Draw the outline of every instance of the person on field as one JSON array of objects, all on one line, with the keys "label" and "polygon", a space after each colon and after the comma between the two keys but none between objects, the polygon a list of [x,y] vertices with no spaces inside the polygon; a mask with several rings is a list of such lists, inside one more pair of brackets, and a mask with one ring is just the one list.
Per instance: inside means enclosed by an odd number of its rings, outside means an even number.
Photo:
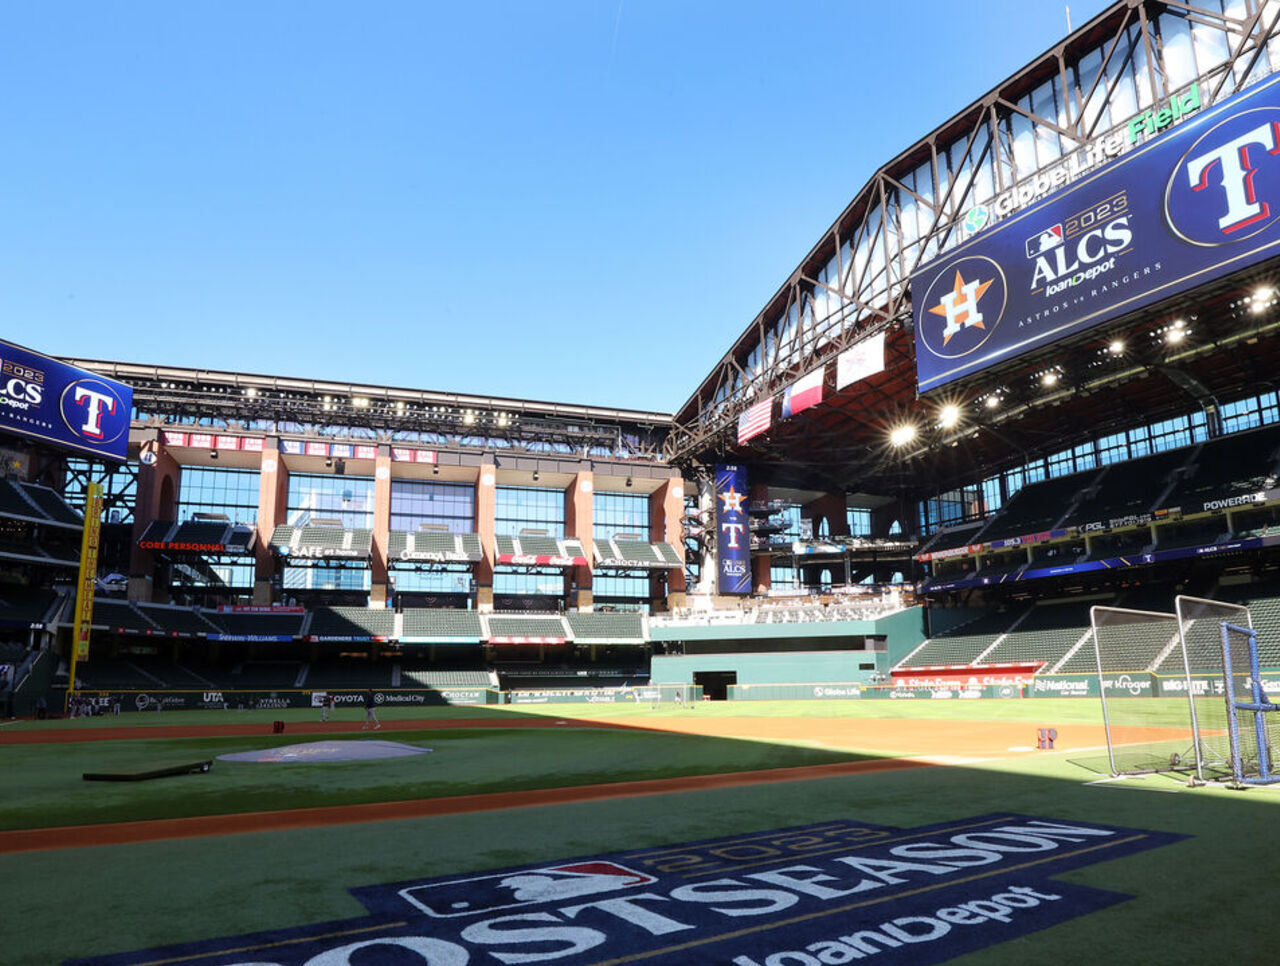
[{"label": "person on field", "polygon": [[380,729],[381,725],[376,714],[376,705],[373,690],[367,690],[364,699],[364,706],[366,715],[362,730],[368,730],[371,723],[374,730]]},{"label": "person on field", "polygon": [[321,718],[322,722],[328,722],[330,715],[334,708],[335,702],[335,697],[332,691],[326,693],[322,700],[322,714]]}]

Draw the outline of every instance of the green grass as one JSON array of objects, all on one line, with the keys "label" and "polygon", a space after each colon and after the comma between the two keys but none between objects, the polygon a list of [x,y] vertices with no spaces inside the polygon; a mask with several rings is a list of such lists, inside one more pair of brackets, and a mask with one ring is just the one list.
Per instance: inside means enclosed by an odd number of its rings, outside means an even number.
[{"label": "green grass", "polygon": [[571,729],[463,729],[380,732],[379,737],[431,749],[431,754],[392,759],[339,762],[260,763],[216,761],[208,773],[157,779],[143,783],[87,782],[80,777],[86,772],[133,771],[151,764],[202,760],[229,753],[318,740],[324,736],[266,736],[223,738],[150,739],[104,742],[0,746],[0,773],[6,775],[6,793],[0,800],[0,830],[417,799],[832,763],[860,756],[759,742],[696,738],[663,732]]},{"label": "green grass", "polygon": [[[119,846],[0,855],[4,966],[49,966],[69,958],[359,916],[364,910],[346,891],[353,887],[562,859],[843,819],[909,827],[1004,811],[1183,833],[1186,841],[1069,872],[1063,878],[1135,897],[1110,909],[955,960],[1001,966],[1097,963],[1173,964],[1255,960],[1265,946],[1268,911],[1280,903],[1274,839],[1280,790],[1189,789],[1168,777],[1090,785],[1097,777],[1070,763],[1070,752],[1038,755],[976,767],[944,767],[473,814]],[[288,766],[243,765],[245,779],[221,761],[210,774],[113,787],[79,781],[80,756],[102,756],[111,745],[0,747],[5,789],[0,809],[22,797],[27,822],[97,821],[99,807],[141,818],[156,797],[173,807],[228,808],[227,799],[283,797],[290,782],[321,780],[292,792],[313,800],[325,794],[404,798],[422,791],[439,794],[579,780],[581,774],[677,773],[681,769],[723,765],[739,756],[769,768],[806,749],[611,729],[554,729],[533,731],[383,732],[378,737],[408,738],[437,750],[415,759],[323,767],[308,774]],[[1095,701],[1065,700],[706,704],[669,714],[777,717],[922,718],[939,721],[985,719],[1050,725],[1101,719]],[[655,717],[646,707],[570,705],[486,714],[600,718],[642,726]],[[114,746],[122,761],[153,741],[140,729],[139,739]],[[228,782],[218,794],[186,793],[206,779]],[[262,747],[264,739],[233,739],[243,747]],[[1153,703],[1157,718],[1176,713]]]}]

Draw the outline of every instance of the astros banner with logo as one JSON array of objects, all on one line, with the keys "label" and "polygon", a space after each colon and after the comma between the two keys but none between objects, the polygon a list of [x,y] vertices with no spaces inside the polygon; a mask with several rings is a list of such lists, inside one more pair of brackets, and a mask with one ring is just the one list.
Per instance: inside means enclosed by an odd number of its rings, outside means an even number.
[{"label": "astros banner with logo", "polygon": [[1186,120],[1156,138],[925,266],[911,277],[919,391],[924,392],[1198,286],[1280,252],[1280,76],[1256,86]]},{"label": "astros banner with logo", "polygon": [[715,465],[718,580],[718,593],[723,594],[750,594],[751,588],[749,517],[747,509],[747,482],[745,466],[731,464]]},{"label": "astros banner with logo", "polygon": [[132,389],[128,386],[10,343],[0,342],[0,430],[38,439],[100,457],[121,461],[126,460],[132,403]]}]

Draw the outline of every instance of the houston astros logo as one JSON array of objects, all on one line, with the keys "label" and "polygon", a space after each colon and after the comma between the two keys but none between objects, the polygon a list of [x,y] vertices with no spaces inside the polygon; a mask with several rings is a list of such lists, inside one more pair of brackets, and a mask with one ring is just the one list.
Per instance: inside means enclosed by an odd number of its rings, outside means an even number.
[{"label": "houston astros logo", "polygon": [[[993,333],[1002,318],[1007,301],[1007,288],[1003,272],[997,263],[988,257],[972,256],[953,263],[936,276],[925,293],[920,321],[922,342],[936,355],[950,357],[964,356],[978,349]],[[929,316],[943,320],[941,326]]]},{"label": "houston astros logo", "polygon": [[1280,218],[1280,130],[1280,107],[1261,107],[1234,114],[1208,130],[1189,147],[1172,170],[1165,192],[1164,214],[1171,230],[1185,241],[1198,246],[1217,246],[1238,242],[1258,234]]}]

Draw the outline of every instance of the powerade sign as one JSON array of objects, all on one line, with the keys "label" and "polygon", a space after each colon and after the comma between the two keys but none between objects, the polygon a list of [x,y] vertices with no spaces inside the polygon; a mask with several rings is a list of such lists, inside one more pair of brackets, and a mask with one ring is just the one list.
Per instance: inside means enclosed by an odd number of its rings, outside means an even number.
[{"label": "powerade sign", "polygon": [[748,497],[746,470],[742,465],[715,465],[718,580],[718,593],[743,595],[751,593],[750,534],[747,501]]},{"label": "powerade sign", "polygon": [[100,457],[121,461],[126,459],[132,404],[132,389],[128,386],[10,343],[0,342],[0,431],[26,436]]},{"label": "powerade sign", "polygon": [[938,963],[1113,906],[1129,896],[1052,878],[1064,872],[1177,842],[1181,835],[1004,813],[909,830],[842,821],[723,839],[351,890],[370,913],[358,919],[76,961],[72,966],[138,966],[143,963],[199,962],[203,966],[352,966],[385,963],[455,966],[538,963],[572,966],[623,962],[659,966],[805,966],[871,960],[879,964]]},{"label": "powerade sign", "polygon": [[1280,233],[1280,77],[1271,79],[1192,118],[935,261],[911,277],[919,390],[927,391],[1185,291],[1276,254]]}]

